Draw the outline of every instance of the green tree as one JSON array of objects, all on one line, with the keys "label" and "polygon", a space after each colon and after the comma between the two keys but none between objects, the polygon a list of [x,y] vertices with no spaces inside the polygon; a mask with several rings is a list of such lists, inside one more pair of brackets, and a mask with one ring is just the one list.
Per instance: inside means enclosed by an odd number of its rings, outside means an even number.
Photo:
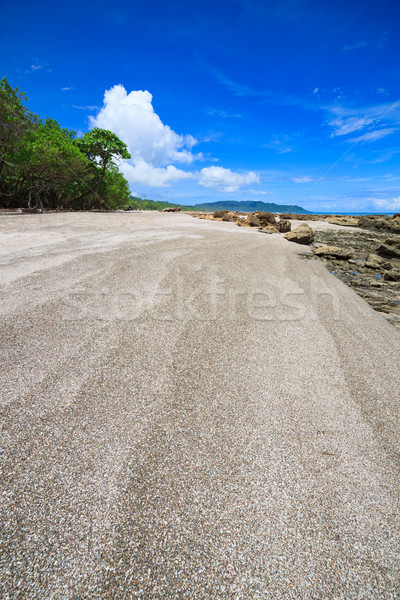
[{"label": "green tree", "polygon": [[128,202],[129,194],[128,183],[118,169],[115,160],[131,158],[126,146],[113,132],[96,128],[77,139],[75,132],[61,127],[54,119],[47,118],[44,123],[35,115],[29,112],[23,103],[27,97],[17,89],[13,89],[4,77],[0,82],[0,207],[17,207],[61,209],[71,208],[77,210],[95,208],[117,208],[125,206]]},{"label": "green tree", "polygon": [[127,159],[131,158],[126,145],[113,132],[99,128],[95,128],[89,132],[85,133],[83,137],[76,140],[76,143],[81,152],[90,160],[93,166],[94,181],[89,189],[80,195],[77,199],[81,199],[95,191],[104,179],[107,169],[116,164],[113,159]]}]

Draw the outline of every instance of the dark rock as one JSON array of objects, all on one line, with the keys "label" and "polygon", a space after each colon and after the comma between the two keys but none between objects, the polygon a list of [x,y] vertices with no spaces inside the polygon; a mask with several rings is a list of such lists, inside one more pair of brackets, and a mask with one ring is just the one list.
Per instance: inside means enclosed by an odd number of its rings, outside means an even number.
[{"label": "dark rock", "polygon": [[281,218],[278,224],[279,232],[282,233],[286,233],[291,231],[291,224],[290,220]]},{"label": "dark rock", "polygon": [[162,212],[177,212],[181,211],[181,207],[167,207],[163,209]]},{"label": "dark rock", "polygon": [[262,226],[266,226],[269,224],[275,225],[276,223],[276,219],[274,214],[267,212],[259,212],[255,213],[258,218],[259,219]]},{"label": "dark rock", "polygon": [[248,217],[246,223],[248,225],[251,227],[260,227],[261,225],[261,223],[258,217],[254,213],[250,213]]},{"label": "dark rock", "polygon": [[213,213],[213,217],[216,218],[221,218],[229,211],[225,210],[218,210]]},{"label": "dark rock", "polygon": [[226,212],[222,217],[222,221],[227,222],[233,222],[235,219],[235,214],[231,212]]},{"label": "dark rock", "polygon": [[385,271],[384,276],[385,281],[392,281],[399,282],[400,280],[400,270],[398,269],[392,269],[388,271]]},{"label": "dark rock", "polygon": [[391,237],[386,239],[384,243],[377,248],[377,252],[382,255],[387,256],[391,256],[400,258],[400,237]]}]

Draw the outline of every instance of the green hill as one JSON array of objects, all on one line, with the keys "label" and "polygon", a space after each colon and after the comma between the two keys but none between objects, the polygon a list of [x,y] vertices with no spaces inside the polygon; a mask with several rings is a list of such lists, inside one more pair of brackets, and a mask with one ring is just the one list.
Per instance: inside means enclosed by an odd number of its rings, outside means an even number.
[{"label": "green hill", "polygon": [[250,212],[261,211],[277,213],[282,212],[305,213],[310,212],[299,206],[295,205],[281,205],[273,203],[266,203],[259,201],[224,201],[209,203],[198,204],[191,206],[184,205],[177,203],[172,203],[160,201],[155,201],[148,199],[143,199],[131,196],[129,204],[133,209],[140,210],[161,210],[165,208],[179,206],[184,211],[197,211],[212,212],[218,210],[227,210],[245,212]]},{"label": "green hill", "polygon": [[311,212],[297,205],[283,205],[272,203],[267,203],[259,201],[221,201],[211,203],[197,204],[195,207],[196,210],[212,211],[221,210],[225,210],[245,212],[265,211],[266,212],[278,213],[282,212],[303,213]]}]

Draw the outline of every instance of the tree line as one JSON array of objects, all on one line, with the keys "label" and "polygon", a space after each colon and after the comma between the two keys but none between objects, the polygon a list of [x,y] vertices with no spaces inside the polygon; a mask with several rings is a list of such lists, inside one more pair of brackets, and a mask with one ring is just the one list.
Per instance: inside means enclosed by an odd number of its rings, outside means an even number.
[{"label": "tree line", "polygon": [[27,99],[25,94],[11,87],[5,77],[0,82],[0,208],[13,208],[61,210],[120,209],[129,205],[130,193],[128,183],[118,168],[116,160],[131,158],[126,146],[112,131],[96,128],[78,138],[76,132],[61,127],[57,121],[51,118],[42,119],[28,110],[24,103]]}]

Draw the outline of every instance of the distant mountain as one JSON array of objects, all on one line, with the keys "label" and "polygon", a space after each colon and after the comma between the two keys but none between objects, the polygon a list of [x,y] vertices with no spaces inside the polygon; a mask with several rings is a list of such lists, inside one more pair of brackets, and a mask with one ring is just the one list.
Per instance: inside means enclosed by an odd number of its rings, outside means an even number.
[{"label": "distant mountain", "polygon": [[273,203],[266,203],[258,201],[224,201],[209,203],[198,204],[191,206],[160,201],[154,201],[147,198],[143,199],[131,196],[129,204],[131,209],[150,210],[161,210],[165,208],[180,206],[183,211],[208,211],[212,212],[218,210],[225,210],[245,212],[251,212],[260,211],[276,213],[288,212],[297,213],[310,213],[300,206],[294,205],[280,205]]},{"label": "distant mountain", "polygon": [[245,212],[251,212],[260,211],[276,213],[288,212],[295,213],[311,213],[298,205],[281,205],[273,203],[267,203],[259,201],[222,201],[210,203],[196,204],[194,208],[196,210],[212,211],[221,210],[225,210]]}]

